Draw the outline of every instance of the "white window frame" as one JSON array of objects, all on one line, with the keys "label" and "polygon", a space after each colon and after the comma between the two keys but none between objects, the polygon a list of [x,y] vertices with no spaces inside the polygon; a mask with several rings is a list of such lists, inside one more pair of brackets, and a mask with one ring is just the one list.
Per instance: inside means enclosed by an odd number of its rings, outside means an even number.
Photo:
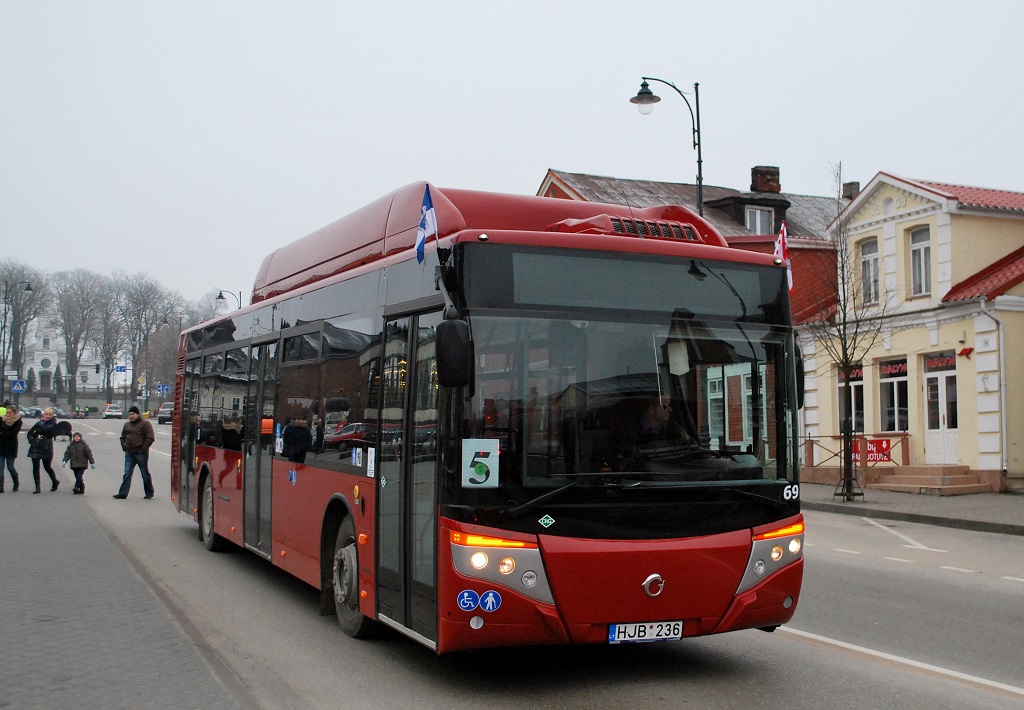
[{"label": "white window frame", "polygon": [[912,297],[931,295],[931,289],[930,229],[926,227],[921,227],[910,232],[911,292]]},{"label": "white window frame", "polygon": [[773,220],[774,214],[774,210],[769,208],[753,206],[747,206],[745,209],[745,218],[746,228],[758,234],[765,235],[774,233]]},{"label": "white window frame", "polygon": [[[861,278],[862,282],[862,296],[864,304],[879,304],[879,274],[878,241],[875,237],[861,241],[859,245]],[[869,246],[874,252],[868,251]]]}]

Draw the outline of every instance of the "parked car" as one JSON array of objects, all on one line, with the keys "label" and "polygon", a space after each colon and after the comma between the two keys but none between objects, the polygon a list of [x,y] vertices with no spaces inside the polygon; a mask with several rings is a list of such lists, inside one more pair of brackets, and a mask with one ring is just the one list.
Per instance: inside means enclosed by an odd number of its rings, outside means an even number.
[{"label": "parked car", "polygon": [[122,410],[119,405],[108,404],[103,413],[103,419],[109,419],[113,418],[120,419],[124,418]]},{"label": "parked car", "polygon": [[325,434],[324,441],[324,448],[345,451],[360,443],[366,442],[371,443],[375,441],[377,432],[377,425],[370,423],[351,423],[336,431]]},{"label": "parked car", "polygon": [[22,417],[33,418],[41,418],[43,410],[36,406],[25,406],[23,407],[19,406],[19,411]]},{"label": "parked car", "polygon": [[65,419],[70,418],[66,411],[59,407],[53,407],[52,409],[55,419]]},{"label": "parked car", "polygon": [[174,413],[174,402],[163,402],[160,406],[157,412],[157,418],[158,424],[162,424],[171,423]]}]

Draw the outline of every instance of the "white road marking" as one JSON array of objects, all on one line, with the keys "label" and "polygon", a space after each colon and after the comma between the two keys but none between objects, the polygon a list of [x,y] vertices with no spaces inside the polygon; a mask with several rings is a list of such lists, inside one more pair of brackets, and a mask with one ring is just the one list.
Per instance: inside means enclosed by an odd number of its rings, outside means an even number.
[{"label": "white road marking", "polygon": [[1020,578],[1007,576],[1005,576],[1001,578],[1008,581],[1012,581],[1024,583],[1024,578]]},{"label": "white road marking", "polygon": [[783,625],[779,630],[811,640],[892,662],[898,663],[915,668],[970,683],[1000,690],[1024,697],[1024,688],[1018,687],[952,670],[875,650],[788,627]]},{"label": "white road marking", "polygon": [[833,551],[836,552],[859,555],[863,553],[859,551],[837,548],[833,548]]},{"label": "white road marking", "polygon": [[875,526],[898,537],[907,543],[906,547],[928,551],[943,552],[947,551],[928,547],[903,534],[896,531],[869,518],[863,517],[862,519]]},{"label": "white road marking", "polygon": [[916,561],[902,558],[890,557],[883,557],[883,559],[896,562],[907,563],[913,564]]},{"label": "white road marking", "polygon": [[973,574],[977,572],[974,570],[949,566],[940,566],[941,569],[958,572]]}]

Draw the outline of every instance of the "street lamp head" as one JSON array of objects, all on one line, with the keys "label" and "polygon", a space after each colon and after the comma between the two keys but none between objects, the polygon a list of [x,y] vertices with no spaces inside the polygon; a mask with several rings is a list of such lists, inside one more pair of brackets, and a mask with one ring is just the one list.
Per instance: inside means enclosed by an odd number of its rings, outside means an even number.
[{"label": "street lamp head", "polygon": [[641,86],[636,96],[631,98],[630,102],[636,105],[639,111],[643,115],[649,115],[654,110],[654,104],[662,100],[650,90],[649,85],[647,81],[642,81]]},{"label": "street lamp head", "polygon": [[[236,294],[231,290],[230,295],[236,300],[239,310],[242,306],[241,293]],[[225,293],[221,288],[218,293],[216,299],[218,302],[227,300]]]}]

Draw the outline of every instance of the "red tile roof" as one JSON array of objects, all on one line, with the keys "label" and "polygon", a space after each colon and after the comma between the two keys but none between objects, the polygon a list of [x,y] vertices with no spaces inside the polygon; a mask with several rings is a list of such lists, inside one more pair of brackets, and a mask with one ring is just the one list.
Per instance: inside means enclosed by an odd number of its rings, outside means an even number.
[{"label": "red tile roof", "polygon": [[992,300],[1016,285],[1024,281],[1024,246],[954,286],[941,300],[945,303],[968,300],[984,297],[988,300]]},{"label": "red tile roof", "polygon": [[945,198],[956,200],[961,206],[974,208],[1016,211],[1024,211],[1024,193],[1002,190],[949,184],[931,181],[896,178],[936,193]]}]

